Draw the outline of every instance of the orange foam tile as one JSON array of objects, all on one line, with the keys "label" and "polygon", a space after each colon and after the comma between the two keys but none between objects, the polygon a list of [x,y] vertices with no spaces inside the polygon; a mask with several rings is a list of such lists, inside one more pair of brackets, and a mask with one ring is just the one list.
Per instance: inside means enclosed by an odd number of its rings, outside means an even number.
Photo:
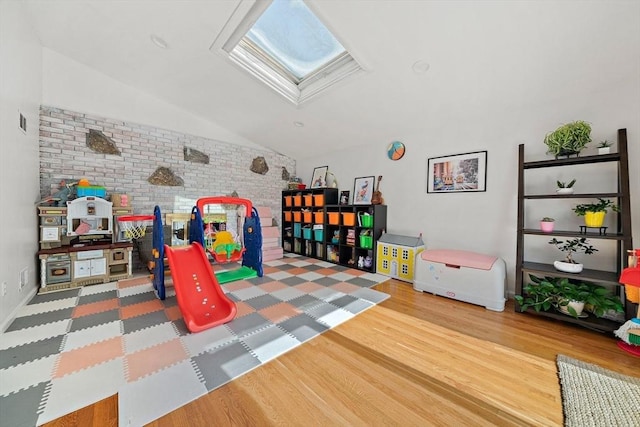
[{"label": "orange foam tile", "polygon": [[116,337],[83,347],[61,353],[53,375],[54,378],[60,378],[71,373],[78,371],[124,356],[124,348],[123,337]]},{"label": "orange foam tile", "polygon": [[288,286],[280,282],[276,281],[272,281],[272,282],[265,283],[258,286],[258,288],[259,288],[267,292],[274,292],[284,288],[287,288]]},{"label": "orange foam tile", "polygon": [[337,273],[338,271],[335,270],[330,268],[320,268],[322,269],[315,270],[312,272],[322,275],[327,276],[332,275]]},{"label": "orange foam tile", "polygon": [[80,305],[75,307],[73,311],[72,318],[76,318],[108,311],[119,308],[119,299],[117,298],[91,303]]},{"label": "orange foam tile", "polygon": [[182,315],[180,311],[179,306],[176,305],[171,307],[165,308],[165,313],[168,319],[172,321],[182,318]]},{"label": "orange foam tile", "polygon": [[248,288],[255,286],[254,285],[244,280],[239,280],[241,281],[237,281],[229,283],[223,285],[223,289],[230,292]]},{"label": "orange foam tile", "polygon": [[282,302],[272,306],[262,309],[258,311],[261,315],[269,320],[274,323],[278,323],[292,317],[296,316],[302,312],[296,307],[286,302]]},{"label": "orange foam tile", "polygon": [[177,338],[172,340],[125,356],[125,364],[127,371],[127,382],[133,382],[140,378],[184,360],[189,357],[181,343],[181,339]]},{"label": "orange foam tile", "polygon": [[349,269],[343,272],[354,276],[358,276],[358,277],[366,273],[365,271],[354,269]]},{"label": "orange foam tile", "polygon": [[251,306],[241,301],[239,301],[235,303],[237,308],[237,312],[236,317],[237,318],[244,316],[248,314],[254,313],[257,310]]},{"label": "orange foam tile", "polygon": [[293,287],[303,292],[307,293],[311,293],[322,288],[324,288],[324,286],[311,282],[307,282],[295,286]]},{"label": "orange foam tile", "polygon": [[270,266],[263,266],[263,271],[264,275],[265,275],[273,273],[280,271],[278,268]]},{"label": "orange foam tile", "polygon": [[284,270],[287,273],[294,275],[300,275],[308,272],[308,270],[303,268],[290,268],[292,269]]},{"label": "orange foam tile", "polygon": [[346,294],[349,294],[363,288],[356,285],[350,284],[351,283],[340,282],[330,286],[330,288]]},{"label": "orange foam tile", "polygon": [[118,289],[128,288],[130,287],[137,286],[145,284],[149,284],[151,283],[151,279],[147,276],[143,277],[141,277],[128,279],[118,280],[117,285]]},{"label": "orange foam tile", "polygon": [[120,317],[122,320],[140,316],[146,314],[164,309],[164,306],[161,301],[156,299],[156,300],[147,301],[142,303],[135,304],[123,307],[120,308]]}]

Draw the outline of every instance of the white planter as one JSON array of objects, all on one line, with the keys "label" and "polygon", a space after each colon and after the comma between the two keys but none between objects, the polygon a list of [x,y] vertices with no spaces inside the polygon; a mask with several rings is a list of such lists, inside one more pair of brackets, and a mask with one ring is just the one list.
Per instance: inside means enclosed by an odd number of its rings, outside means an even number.
[{"label": "white planter", "polygon": [[581,316],[583,310],[585,305],[585,302],[581,302],[572,300],[568,302],[567,306],[562,305],[558,307],[559,311],[561,311],[563,314],[572,315],[567,308],[567,307],[571,307],[575,310],[577,315]]},{"label": "white planter", "polygon": [[563,272],[574,273],[580,273],[583,269],[583,264],[579,264],[571,263],[560,261],[554,261],[554,267],[558,270]]},{"label": "white planter", "polygon": [[610,147],[602,147],[598,148],[598,154],[600,155],[605,154],[609,154],[610,152]]},{"label": "white planter", "polygon": [[572,194],[574,193],[574,189],[572,188],[559,188],[556,190],[557,194]]}]

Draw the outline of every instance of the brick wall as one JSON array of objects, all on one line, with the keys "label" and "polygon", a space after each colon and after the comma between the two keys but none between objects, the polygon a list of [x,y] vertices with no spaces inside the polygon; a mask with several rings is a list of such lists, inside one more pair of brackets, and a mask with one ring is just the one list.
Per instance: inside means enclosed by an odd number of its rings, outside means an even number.
[{"label": "brick wall", "polygon": [[[140,214],[153,214],[154,205],[159,205],[163,213],[189,212],[199,197],[226,195],[236,191],[240,197],[249,198],[255,206],[269,206],[277,219],[281,215],[281,190],[286,187],[286,182],[282,180],[282,166],[295,175],[295,160],[274,152],[236,145],[164,129],[46,106],[41,106],[40,113],[40,187],[42,197],[53,194],[62,179],[73,182],[86,177],[92,184],[106,187],[107,193],[116,192],[127,193],[131,198],[134,212]],[[89,129],[98,130],[115,142],[122,155],[110,155],[94,152],[85,144]],[[184,180],[184,186],[177,187],[152,185],[146,180],[160,166],[167,167]],[[186,145],[210,156],[210,163],[206,164],[184,161],[183,150]],[[270,170],[264,176],[249,171],[253,159],[263,155]]]}]

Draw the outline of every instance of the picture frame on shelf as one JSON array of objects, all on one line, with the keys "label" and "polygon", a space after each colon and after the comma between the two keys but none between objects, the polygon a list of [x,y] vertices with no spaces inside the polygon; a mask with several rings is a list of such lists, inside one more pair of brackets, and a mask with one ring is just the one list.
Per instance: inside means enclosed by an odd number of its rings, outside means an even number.
[{"label": "picture frame on shelf", "polygon": [[349,204],[350,192],[349,190],[344,190],[346,191],[341,191],[339,200],[339,204],[342,205],[347,205]]},{"label": "picture frame on shelf", "polygon": [[313,174],[312,176],[310,188],[322,188],[326,187],[327,179],[328,166],[318,167],[314,168]]},{"label": "picture frame on shelf", "polygon": [[487,155],[487,150],[453,155],[428,158],[427,163],[427,193],[481,192],[486,191]]},{"label": "picture frame on shelf", "polygon": [[368,176],[366,177],[358,177],[354,179],[353,204],[356,205],[366,205],[371,204],[372,197],[374,189],[375,181],[375,176]]}]

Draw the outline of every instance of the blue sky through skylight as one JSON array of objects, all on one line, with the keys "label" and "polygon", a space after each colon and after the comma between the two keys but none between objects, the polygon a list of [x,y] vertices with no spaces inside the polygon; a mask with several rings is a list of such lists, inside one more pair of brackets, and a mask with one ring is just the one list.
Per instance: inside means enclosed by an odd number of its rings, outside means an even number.
[{"label": "blue sky through skylight", "polygon": [[304,3],[302,0],[274,0],[252,27],[247,34],[248,38],[275,59],[297,78],[302,79],[310,73],[325,65],[344,52],[344,48]]}]

